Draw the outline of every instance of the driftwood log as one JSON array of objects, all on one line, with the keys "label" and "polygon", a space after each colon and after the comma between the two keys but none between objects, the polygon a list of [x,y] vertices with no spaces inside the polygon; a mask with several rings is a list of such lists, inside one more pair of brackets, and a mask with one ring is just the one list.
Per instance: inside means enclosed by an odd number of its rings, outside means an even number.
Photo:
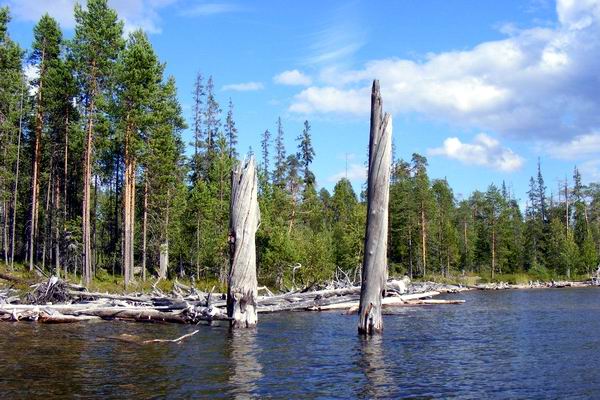
[{"label": "driftwood log", "polygon": [[[225,294],[201,292],[192,287],[175,282],[173,290],[167,294],[155,288],[150,294],[131,293],[127,294],[116,294],[89,292],[80,286],[49,276],[48,280],[31,286],[32,290],[27,296],[15,296],[18,292],[13,289],[0,289],[0,321],[14,322],[19,321],[34,321],[40,323],[67,323],[98,320],[121,320],[139,322],[150,322],[192,324],[197,324],[203,320],[210,324],[214,321],[232,321],[231,317],[227,315],[227,304]],[[311,291],[299,291],[276,295],[260,296],[255,297],[255,313],[267,313],[291,311],[315,311],[338,310],[352,313],[357,312],[361,287],[348,283],[334,281],[327,284],[326,289]],[[411,284],[404,279],[387,281],[386,286],[386,297],[382,301],[382,306],[399,307],[446,304],[461,304],[463,300],[438,300],[429,298],[442,293],[470,290],[458,286],[427,283],[419,283]],[[22,298],[27,302],[23,305]]]},{"label": "driftwood log", "polygon": [[371,118],[369,148],[368,188],[367,196],[368,208],[364,258],[363,261],[358,330],[362,334],[371,334],[383,330],[382,311],[382,299],[385,294],[387,275],[387,241],[389,188],[391,161],[392,131],[392,117],[387,113],[382,118],[382,103],[379,85],[379,81],[375,80],[372,87],[371,108]]},{"label": "driftwood log", "polygon": [[250,156],[245,162],[236,165],[232,174],[232,186],[229,241],[230,245],[230,271],[228,279],[227,308],[227,313],[231,320],[231,328],[256,326],[257,320],[257,301],[258,293],[257,286],[255,237],[260,221],[260,212],[257,199],[257,177],[254,157]]}]

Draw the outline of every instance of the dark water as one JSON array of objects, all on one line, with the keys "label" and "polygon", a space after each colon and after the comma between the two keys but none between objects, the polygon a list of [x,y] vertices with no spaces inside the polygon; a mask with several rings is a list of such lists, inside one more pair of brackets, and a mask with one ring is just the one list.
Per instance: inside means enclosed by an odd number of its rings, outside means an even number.
[{"label": "dark water", "polygon": [[[356,316],[344,316],[337,312],[262,314],[258,330],[230,334],[225,327],[189,326],[113,322],[83,323],[70,325],[0,324],[0,398],[72,398],[345,398],[600,398],[600,290],[591,288],[517,291],[471,292],[448,296],[467,299],[467,304],[398,309],[385,317],[384,336],[364,339],[356,334]],[[145,339],[177,337],[200,328],[199,333],[180,344],[164,343],[140,345],[110,338],[126,333]]]}]

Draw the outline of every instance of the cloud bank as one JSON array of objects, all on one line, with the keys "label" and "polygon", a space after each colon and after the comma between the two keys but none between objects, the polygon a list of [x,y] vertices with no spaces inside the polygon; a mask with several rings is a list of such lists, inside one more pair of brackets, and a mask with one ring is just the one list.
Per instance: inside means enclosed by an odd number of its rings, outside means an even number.
[{"label": "cloud bank", "polygon": [[443,156],[460,162],[467,165],[478,165],[505,172],[510,172],[515,171],[521,168],[524,162],[523,158],[515,153],[511,149],[501,146],[499,141],[483,133],[477,135],[472,143],[464,143],[455,137],[445,139],[442,146],[428,150],[428,155],[435,156]]},{"label": "cloud bank", "polygon": [[334,67],[323,70],[321,84],[308,87],[296,94],[289,108],[293,113],[318,114],[332,113],[364,116],[368,114],[370,81],[374,78],[380,79],[386,109],[394,113],[417,113],[463,127],[479,129],[514,138],[547,140],[563,142],[594,131],[600,127],[600,78],[600,0],[558,0],[556,7],[558,22],[555,28],[538,27],[522,30],[510,29],[510,35],[502,40],[484,42],[467,51],[453,51],[431,54],[421,61],[395,58],[372,60],[359,69],[343,70]]}]

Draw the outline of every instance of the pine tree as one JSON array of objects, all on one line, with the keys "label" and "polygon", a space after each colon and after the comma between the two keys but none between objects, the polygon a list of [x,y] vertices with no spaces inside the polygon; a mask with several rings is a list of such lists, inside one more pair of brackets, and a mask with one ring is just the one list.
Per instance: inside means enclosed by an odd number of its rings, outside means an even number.
[{"label": "pine tree", "polygon": [[62,34],[57,22],[46,14],[40,20],[34,29],[33,51],[29,61],[38,69],[39,77],[33,81],[32,85],[35,89],[35,112],[33,154],[31,197],[31,210],[29,244],[29,270],[33,270],[35,259],[35,250],[37,245],[38,231],[40,180],[40,174],[43,140],[43,136],[47,119],[47,114],[45,110],[45,94],[50,70],[55,67],[59,59]]},{"label": "pine tree", "polygon": [[117,63],[115,77],[117,85],[117,106],[120,119],[121,129],[123,133],[125,172],[123,204],[124,211],[123,220],[124,243],[123,258],[123,270],[126,287],[134,277],[134,250],[136,175],[138,159],[143,151],[145,140],[140,135],[147,131],[152,122],[152,108],[158,97],[162,75],[163,67],[158,60],[147,37],[142,31],[138,30],[130,34],[125,48],[121,54]]},{"label": "pine tree", "polygon": [[94,141],[95,125],[102,109],[105,105],[109,83],[118,54],[123,46],[122,34],[123,30],[123,23],[119,21],[116,12],[108,7],[108,0],[89,0],[85,11],[78,3],[75,7],[75,17],[76,25],[72,48],[76,71],[81,87],[81,98],[86,117],[85,126],[85,141],[83,181],[82,227],[83,245],[83,272],[85,284],[89,285],[92,275],[91,198],[92,179],[94,156]]},{"label": "pine tree", "polygon": [[10,251],[11,266],[14,264],[15,242],[16,238],[15,234],[17,219],[17,209],[18,205],[16,188],[18,183],[17,178],[19,167],[18,160],[21,148],[20,143],[22,130],[20,122],[23,114],[24,82],[21,62],[23,55],[23,51],[10,37],[7,30],[10,19],[8,7],[0,7],[0,143],[0,224],[2,251],[5,263],[8,264]]},{"label": "pine tree", "polygon": [[148,130],[148,143],[144,158],[147,187],[149,221],[151,236],[149,242],[149,247],[153,255],[151,259],[159,276],[166,277],[168,272],[171,237],[183,236],[180,226],[183,208],[181,201],[185,171],[183,163],[183,155],[184,147],[181,138],[181,132],[186,126],[182,116],[181,107],[176,97],[176,87],[174,78],[169,77],[167,81],[159,86],[158,98],[154,106],[154,112],[152,124]]},{"label": "pine tree", "polygon": [[430,182],[427,173],[427,160],[425,157],[415,153],[412,157],[412,167],[413,175],[415,200],[417,204],[420,238],[419,243],[420,255],[419,259],[421,269],[421,273],[424,277],[427,273],[428,257],[428,236],[429,222],[428,222],[432,207],[432,198],[430,190]]}]

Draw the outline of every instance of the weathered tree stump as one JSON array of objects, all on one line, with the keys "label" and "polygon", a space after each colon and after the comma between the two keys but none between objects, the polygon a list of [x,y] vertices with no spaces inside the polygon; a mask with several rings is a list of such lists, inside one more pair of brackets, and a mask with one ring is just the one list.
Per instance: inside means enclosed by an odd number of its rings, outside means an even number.
[{"label": "weathered tree stump", "polygon": [[230,248],[230,270],[228,278],[227,309],[228,316],[232,318],[231,323],[232,328],[256,326],[257,320],[257,285],[255,235],[260,223],[260,212],[257,199],[257,177],[254,157],[250,156],[246,161],[235,166],[232,173],[232,185],[229,240]]},{"label": "weathered tree stump", "polygon": [[368,198],[368,209],[364,256],[362,270],[362,275],[358,329],[359,333],[368,334],[381,332],[383,327],[382,316],[382,299],[385,293],[387,276],[387,242],[388,220],[389,187],[391,164],[392,130],[392,117],[387,113],[382,118],[382,102],[380,93],[379,82],[375,80],[372,88],[370,138],[369,145]]}]

